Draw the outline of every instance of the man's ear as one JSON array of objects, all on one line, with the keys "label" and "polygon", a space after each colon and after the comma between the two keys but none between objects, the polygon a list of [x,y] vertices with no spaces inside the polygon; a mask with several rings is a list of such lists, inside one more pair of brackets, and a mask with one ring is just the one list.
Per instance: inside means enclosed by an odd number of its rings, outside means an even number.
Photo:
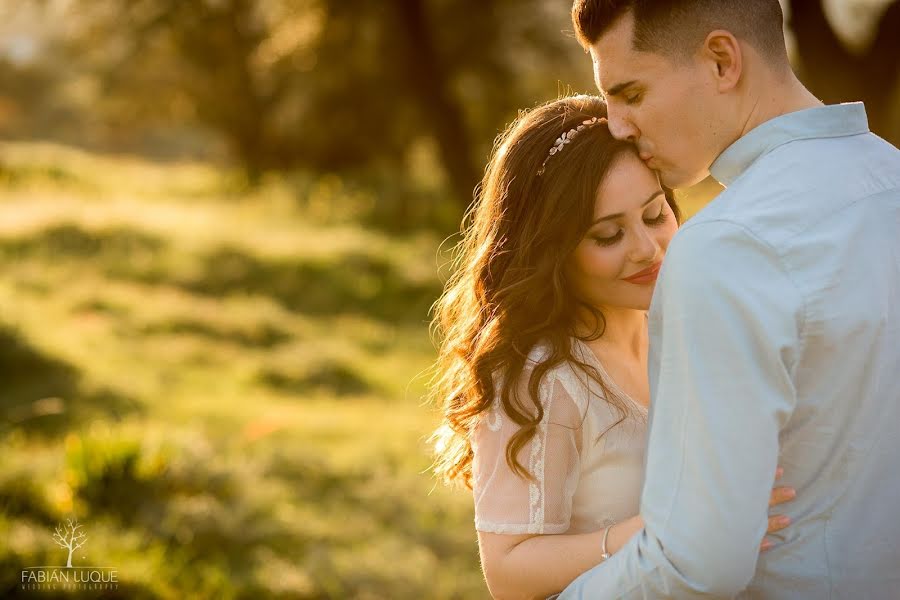
[{"label": "man's ear", "polygon": [[703,58],[707,60],[717,84],[718,92],[726,92],[736,87],[742,75],[743,61],[743,54],[741,46],[733,34],[724,30],[716,30],[709,33],[705,40],[701,51]]}]

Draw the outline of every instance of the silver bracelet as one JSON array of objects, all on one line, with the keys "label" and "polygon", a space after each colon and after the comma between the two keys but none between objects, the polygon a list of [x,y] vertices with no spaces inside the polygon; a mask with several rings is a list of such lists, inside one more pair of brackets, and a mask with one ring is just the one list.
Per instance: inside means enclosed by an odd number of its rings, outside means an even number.
[{"label": "silver bracelet", "polygon": [[601,557],[603,561],[608,560],[611,556],[607,549],[607,539],[612,525],[605,528],[604,533],[602,540],[602,544],[601,549],[602,552]]}]

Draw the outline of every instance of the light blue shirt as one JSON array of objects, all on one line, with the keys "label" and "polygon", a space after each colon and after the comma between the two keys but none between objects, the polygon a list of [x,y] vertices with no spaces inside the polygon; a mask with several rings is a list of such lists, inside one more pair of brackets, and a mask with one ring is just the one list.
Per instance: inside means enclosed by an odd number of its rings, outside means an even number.
[{"label": "light blue shirt", "polygon": [[[815,108],[781,116],[763,124],[735,142],[712,165],[711,172],[727,189],[681,229],[670,245],[650,310],[650,376],[652,405],[645,480],[640,509],[646,527],[610,559],[582,575],[563,592],[561,599],[649,598],[884,599],[900,599],[900,151],[870,132],[862,103]],[[784,484],[797,488],[797,499],[769,510],[768,501],[777,464],[785,468]],[[794,523],[774,536],[775,548],[759,555],[770,512],[788,514]]]}]

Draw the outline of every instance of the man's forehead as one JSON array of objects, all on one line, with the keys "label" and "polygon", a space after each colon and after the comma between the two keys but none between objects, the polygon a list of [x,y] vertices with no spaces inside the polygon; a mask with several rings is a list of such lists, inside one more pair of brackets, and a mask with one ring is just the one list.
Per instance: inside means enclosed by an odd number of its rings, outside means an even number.
[{"label": "man's forehead", "polygon": [[631,56],[624,56],[620,54],[612,55],[601,55],[593,47],[591,51],[595,83],[602,93],[606,93],[611,89],[616,88],[629,81],[637,79],[636,75],[641,71]]},{"label": "man's forehead", "polygon": [[648,68],[652,67],[653,57],[652,53],[644,52],[635,49],[633,44],[634,32],[634,18],[630,12],[626,12],[616,20],[590,48],[590,54],[592,58],[595,82],[600,90],[604,93],[609,90],[631,80],[638,79],[637,75]]},{"label": "man's forehead", "polygon": [[590,50],[594,62],[606,63],[611,60],[615,62],[628,56],[633,49],[634,31],[634,17],[629,11],[617,18],[591,45]]}]

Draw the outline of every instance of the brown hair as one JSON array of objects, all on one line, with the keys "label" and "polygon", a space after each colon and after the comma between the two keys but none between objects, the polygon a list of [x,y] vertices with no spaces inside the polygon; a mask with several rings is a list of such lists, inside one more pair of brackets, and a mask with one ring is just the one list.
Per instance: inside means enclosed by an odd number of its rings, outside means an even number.
[{"label": "brown hair", "polygon": [[[631,145],[613,138],[604,122],[581,130],[559,154],[548,157],[558,137],[589,119],[606,117],[606,105],[596,96],[574,96],[556,100],[524,113],[498,138],[477,198],[463,222],[463,238],[455,250],[454,269],[436,306],[432,325],[441,339],[435,377],[431,386],[431,399],[441,407],[443,422],[432,437],[436,447],[435,473],[447,483],[460,480],[471,489],[473,451],[469,437],[480,417],[494,403],[496,374],[503,374],[499,396],[504,411],[520,428],[507,445],[506,458],[511,469],[522,477],[532,477],[516,459],[517,452],[533,437],[544,413],[538,391],[542,377],[554,366],[569,360],[600,385],[608,401],[625,413],[625,405],[610,393],[596,369],[572,356],[571,345],[579,304],[595,317],[595,330],[586,340],[598,339],[606,326],[601,312],[575,298],[565,280],[564,266],[592,224],[597,190],[619,154],[634,151]],[[519,398],[516,391],[530,351],[539,342],[549,343],[548,357],[535,367],[528,382],[528,398]],[[679,216],[672,194],[665,192],[674,212]]]},{"label": "brown hair", "polygon": [[787,55],[783,32],[783,14],[779,0],[575,0],[572,9],[572,19],[579,42],[586,48],[591,46],[621,17],[629,12],[634,16],[634,50],[681,56],[691,55],[710,32],[719,29],[730,31],[735,36],[748,42],[763,54],[774,61],[787,63]]}]

